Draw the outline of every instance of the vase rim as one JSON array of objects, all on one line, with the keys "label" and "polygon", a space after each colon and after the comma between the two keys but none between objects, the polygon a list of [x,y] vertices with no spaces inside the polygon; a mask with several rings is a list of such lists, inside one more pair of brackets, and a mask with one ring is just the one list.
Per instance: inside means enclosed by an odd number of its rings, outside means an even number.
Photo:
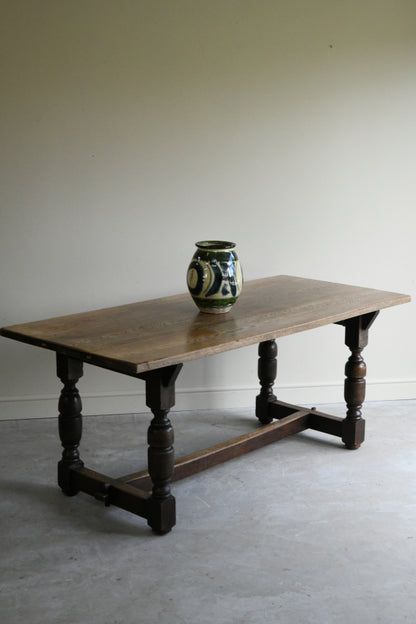
[{"label": "vase rim", "polygon": [[216,250],[231,249],[235,248],[236,243],[230,241],[214,240],[206,240],[202,241],[195,242],[195,244],[198,248],[207,250],[210,249]]}]

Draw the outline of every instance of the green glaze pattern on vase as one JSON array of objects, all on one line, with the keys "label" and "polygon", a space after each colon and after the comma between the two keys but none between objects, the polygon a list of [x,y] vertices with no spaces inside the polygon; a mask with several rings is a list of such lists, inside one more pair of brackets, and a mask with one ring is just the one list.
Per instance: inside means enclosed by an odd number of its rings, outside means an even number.
[{"label": "green glaze pattern on vase", "polygon": [[187,283],[189,291],[195,303],[201,312],[212,313],[223,313],[228,312],[236,301],[242,290],[243,279],[241,266],[235,248],[235,243],[227,241],[208,240],[196,242],[197,249],[190,263],[187,273]]}]

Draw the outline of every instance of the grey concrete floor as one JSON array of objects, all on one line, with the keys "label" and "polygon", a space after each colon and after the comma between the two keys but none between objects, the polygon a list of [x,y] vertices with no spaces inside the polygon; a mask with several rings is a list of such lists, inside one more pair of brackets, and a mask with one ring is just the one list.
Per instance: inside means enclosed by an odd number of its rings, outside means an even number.
[{"label": "grey concrete floor", "polygon": [[[61,494],[55,483],[56,461],[60,453],[55,419],[1,422],[1,572],[0,621],[6,624],[210,624],[269,623],[358,624],[416,622],[416,400],[366,404],[367,440],[359,451],[346,451],[337,438],[311,432],[296,435],[173,485],[177,501],[178,523],[171,533],[162,537],[154,536],[143,519],[113,507],[107,508],[85,493],[69,499]],[[81,450],[86,465],[116,477],[145,467],[145,436],[149,415],[86,417]],[[253,410],[225,410],[221,412],[172,413],[178,456],[238,435],[253,428]],[[343,406],[319,406],[322,410],[342,416]]]}]

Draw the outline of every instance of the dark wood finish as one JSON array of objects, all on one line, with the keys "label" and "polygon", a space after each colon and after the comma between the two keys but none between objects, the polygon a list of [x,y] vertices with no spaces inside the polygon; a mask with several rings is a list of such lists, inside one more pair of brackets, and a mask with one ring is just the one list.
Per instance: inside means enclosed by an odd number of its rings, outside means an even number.
[{"label": "dark wood finish", "polygon": [[[364,422],[361,412],[364,399],[366,367],[361,353],[368,340],[368,330],[380,309],[410,301],[407,295],[285,276],[247,282],[236,305],[226,315],[208,315],[197,312],[188,294],[3,328],[0,333],[7,337],[56,351],[58,376],[63,384],[59,405],[59,432],[63,448],[62,458],[58,465],[58,483],[69,497],[81,490],[108,505],[115,505],[145,518],[156,533],[167,533],[175,525],[175,500],[170,491],[171,481],[183,478],[309,428],[341,438],[347,448],[357,449],[364,439]],[[174,462],[174,433],[168,414],[175,401],[175,382],[184,362],[259,342],[258,373],[261,391],[256,399],[256,415],[263,425],[248,434],[187,456]],[[142,379],[146,384],[146,402],[154,415],[148,430],[148,470],[115,479],[84,467],[78,451],[82,430],[81,401],[76,384],[81,376],[83,361]],[[347,413],[344,419],[279,401],[273,393],[277,367],[275,338],[329,324],[338,323],[345,327],[345,341],[351,352],[345,371],[345,395]]]},{"label": "dark wood finish", "polygon": [[[342,434],[344,418],[333,416],[319,411],[312,407],[309,411],[308,428],[335,436],[341,437]],[[282,401],[275,400],[269,404],[269,410],[270,414],[273,418],[280,419],[284,418],[288,415],[293,413],[300,409],[297,405],[290,404]]]},{"label": "dark wood finish", "polygon": [[379,312],[378,311],[350,319],[339,323],[345,326],[345,343],[351,351],[351,355],[348,360],[345,367],[344,397],[347,405],[347,412],[345,420],[343,422],[343,430],[342,439],[348,449],[354,450],[360,447],[365,438],[365,421],[362,417],[362,406],[364,402],[366,385],[365,378],[367,372],[366,365],[361,353],[364,348],[368,343],[368,331]]},{"label": "dark wood finish", "polygon": [[[309,428],[341,437],[343,419],[311,409],[304,409],[299,406],[275,400],[270,405],[270,410],[278,421],[224,442],[188,455],[175,461],[173,475],[171,481],[178,481],[225,462],[231,460]],[[80,490],[91,495],[108,506],[112,504],[147,518],[149,514],[149,502],[152,496],[153,483],[148,470],[137,472],[115,479],[81,466],[72,470],[72,483]]]},{"label": "dark wood finish", "polygon": [[162,534],[170,531],[176,521],[175,500],[170,491],[170,483],[173,475],[174,465],[174,432],[168,416],[169,410],[173,407],[175,400],[175,382],[183,365],[177,365],[152,371],[145,376],[146,384],[146,403],[154,415],[148,430],[148,470],[153,484],[151,497],[148,503],[148,523],[156,533]]},{"label": "dark wood finish", "polygon": [[198,312],[188,293],[164,298],[3,328],[1,332],[4,336],[53,350],[89,363],[133,376],[151,370],[185,362],[221,352],[311,329],[410,301],[409,295],[287,276],[279,276],[246,282],[237,302],[228,314],[210,315]]},{"label": "dark wood finish", "polygon": [[[282,420],[257,429],[230,440],[189,455],[176,461],[174,465],[174,472],[172,481],[177,481],[222,463],[233,459],[294,434],[303,431],[309,427],[310,410],[296,408],[293,414],[287,416]],[[134,473],[121,478],[123,482],[145,489],[149,487],[151,482],[148,471]]]},{"label": "dark wood finish", "polygon": [[84,467],[80,467],[71,469],[71,478],[74,485],[80,491],[89,494],[107,506],[113,505],[140,516],[146,518],[148,517],[148,507],[151,494],[125,483],[119,479],[115,479]]},{"label": "dark wood finish", "polygon": [[338,417],[321,412],[315,409],[311,409],[311,417],[309,423],[309,428],[324,433],[339,437],[342,437],[343,433],[343,426],[344,418]]},{"label": "dark wood finish", "polygon": [[270,423],[273,419],[269,411],[269,403],[277,398],[273,393],[273,387],[277,373],[277,345],[275,340],[260,342],[258,350],[259,357],[258,364],[258,375],[260,382],[261,389],[259,394],[256,398],[256,416],[262,424]]},{"label": "dark wood finish", "polygon": [[82,404],[76,384],[83,373],[83,362],[57,354],[57,374],[64,385],[61,392],[58,405],[59,415],[58,420],[60,440],[64,449],[62,454],[62,458],[58,464],[58,483],[64,493],[69,496],[75,495],[79,491],[72,481],[71,477],[73,468],[79,468],[83,466],[78,449],[82,433]]}]

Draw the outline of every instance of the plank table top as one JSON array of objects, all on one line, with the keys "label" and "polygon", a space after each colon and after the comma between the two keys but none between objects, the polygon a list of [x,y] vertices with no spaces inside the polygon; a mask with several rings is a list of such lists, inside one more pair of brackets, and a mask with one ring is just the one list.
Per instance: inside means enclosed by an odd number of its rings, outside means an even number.
[{"label": "plank table top", "polygon": [[196,359],[344,320],[410,301],[409,295],[323,281],[282,275],[246,282],[238,300],[230,312],[223,314],[208,314],[199,312],[188,293],[17,325],[2,328],[0,332],[3,336],[51,350],[99,366],[133,376],[152,370]]}]

